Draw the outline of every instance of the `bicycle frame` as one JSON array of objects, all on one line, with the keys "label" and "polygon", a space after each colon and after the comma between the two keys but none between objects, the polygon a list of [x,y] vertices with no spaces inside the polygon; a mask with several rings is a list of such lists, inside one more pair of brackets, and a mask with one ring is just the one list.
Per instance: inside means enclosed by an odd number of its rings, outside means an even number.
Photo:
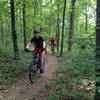
[{"label": "bicycle frame", "polygon": [[38,53],[40,53],[38,52],[36,53],[34,53],[33,56],[32,61],[35,66],[36,64],[37,70],[40,68],[40,58]]}]

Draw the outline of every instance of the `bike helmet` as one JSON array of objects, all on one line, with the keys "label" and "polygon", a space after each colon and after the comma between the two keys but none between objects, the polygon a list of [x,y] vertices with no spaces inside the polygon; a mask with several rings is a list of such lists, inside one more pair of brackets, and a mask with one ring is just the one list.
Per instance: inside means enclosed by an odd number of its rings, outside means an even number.
[{"label": "bike helmet", "polygon": [[40,30],[34,30],[33,33],[36,34],[40,33]]}]

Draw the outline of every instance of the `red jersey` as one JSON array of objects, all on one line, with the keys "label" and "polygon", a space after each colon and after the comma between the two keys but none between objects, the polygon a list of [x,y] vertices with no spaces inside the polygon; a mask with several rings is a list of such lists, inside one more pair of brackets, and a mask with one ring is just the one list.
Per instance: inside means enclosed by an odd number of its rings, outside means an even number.
[{"label": "red jersey", "polygon": [[50,40],[50,42],[52,45],[56,44],[56,40]]}]

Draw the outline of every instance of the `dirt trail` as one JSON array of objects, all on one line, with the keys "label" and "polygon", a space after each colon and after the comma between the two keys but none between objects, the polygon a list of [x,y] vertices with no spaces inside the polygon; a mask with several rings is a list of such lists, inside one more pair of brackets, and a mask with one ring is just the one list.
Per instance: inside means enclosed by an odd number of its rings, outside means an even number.
[{"label": "dirt trail", "polygon": [[57,61],[56,57],[49,55],[47,62],[46,61],[45,73],[41,75],[40,76],[35,82],[34,84],[31,84],[28,78],[28,75],[25,75],[24,78],[21,79],[9,89],[8,88],[7,92],[0,92],[0,100],[33,100],[33,96],[37,94],[41,89],[44,85],[52,79],[53,79],[53,74],[52,74],[55,70],[57,65]]}]

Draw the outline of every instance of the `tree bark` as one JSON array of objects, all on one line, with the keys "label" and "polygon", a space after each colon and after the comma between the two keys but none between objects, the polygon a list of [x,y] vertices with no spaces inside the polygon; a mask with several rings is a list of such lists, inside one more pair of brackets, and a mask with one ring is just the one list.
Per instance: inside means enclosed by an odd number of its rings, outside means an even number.
[{"label": "tree bark", "polygon": [[1,37],[3,38],[1,38],[3,46],[5,44],[5,40],[4,36],[5,38],[4,33],[4,26],[2,22],[1,23]]},{"label": "tree bark", "polygon": [[99,80],[97,81],[96,82],[96,91],[95,100],[100,100],[100,93],[98,91],[98,86],[100,89],[100,0],[97,0],[97,4],[96,15],[97,15],[96,22],[96,80]]},{"label": "tree bark", "polygon": [[72,10],[70,14],[70,28],[68,42],[68,51],[71,51],[72,50],[72,46],[73,42],[72,40],[73,40],[74,28],[75,14],[75,4],[76,0],[71,0],[71,8]]},{"label": "tree bark", "polygon": [[63,16],[63,20],[62,29],[62,33],[61,46],[61,50],[60,54],[63,55],[63,51],[64,39],[64,33],[65,21],[66,8],[66,4],[67,0],[64,0],[64,5]]},{"label": "tree bark", "polygon": [[23,39],[23,33],[22,20],[22,5],[21,5],[19,14],[20,16],[20,35]]},{"label": "tree bark", "polygon": [[58,15],[57,22],[57,51],[59,51],[59,47],[60,37],[60,28],[59,24],[60,26],[60,22],[59,9],[59,2],[57,2]]},{"label": "tree bark", "polygon": [[[38,9],[38,1],[36,0],[34,2],[34,17],[37,22]],[[36,24],[35,29],[38,29],[38,26]]]},{"label": "tree bark", "polygon": [[11,6],[11,18],[12,32],[12,38],[13,42],[14,54],[14,58],[15,60],[19,59],[19,55],[17,42],[17,38],[15,24],[15,11],[14,4],[14,0],[10,0]]},{"label": "tree bark", "polygon": [[2,15],[0,17],[0,32],[1,38],[1,42],[4,46],[5,42],[4,36],[5,38],[4,31],[4,25]]},{"label": "tree bark", "polygon": [[38,4],[38,1],[36,0],[34,2],[34,14],[35,18],[37,14],[37,10],[38,6],[37,8]]},{"label": "tree bark", "polygon": [[85,28],[86,33],[88,30],[88,16],[87,11],[88,13],[87,9],[88,11],[87,7],[87,4],[85,4],[85,21],[86,19]]},{"label": "tree bark", "polygon": [[23,4],[23,31],[24,43],[24,49],[25,49],[27,44],[26,43],[26,21],[25,17],[26,15],[25,10],[26,6],[24,1]]}]

